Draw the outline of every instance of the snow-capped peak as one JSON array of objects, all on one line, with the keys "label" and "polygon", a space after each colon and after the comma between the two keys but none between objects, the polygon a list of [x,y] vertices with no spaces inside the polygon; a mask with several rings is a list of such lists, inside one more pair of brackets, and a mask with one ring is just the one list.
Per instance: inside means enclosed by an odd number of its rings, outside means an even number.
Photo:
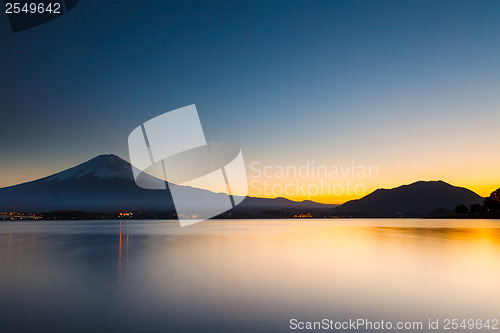
[{"label": "snow-capped peak", "polygon": [[133,180],[132,170],[130,164],[119,157],[111,154],[109,155],[100,155],[86,162],[48,177],[44,180],[49,181],[58,181],[70,179],[82,180],[92,178],[96,178],[101,180],[122,179]]}]

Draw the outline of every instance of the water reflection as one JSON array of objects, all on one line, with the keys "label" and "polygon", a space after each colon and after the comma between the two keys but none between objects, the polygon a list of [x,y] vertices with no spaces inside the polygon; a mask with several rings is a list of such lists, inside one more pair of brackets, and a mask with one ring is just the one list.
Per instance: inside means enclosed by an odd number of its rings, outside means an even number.
[{"label": "water reflection", "polygon": [[118,250],[118,279],[119,281],[122,273],[122,251],[124,251],[125,263],[125,268],[128,264],[129,250],[129,245],[131,242],[132,235],[130,235],[129,230],[130,221],[125,222],[119,221],[119,238],[118,245],[119,243]]},{"label": "water reflection", "polygon": [[392,220],[322,220],[296,221],[251,220],[247,221],[212,221],[181,229],[175,222],[142,221],[92,222],[13,222],[0,224],[0,317],[4,331],[94,331],[111,332],[115,331],[232,332],[289,331],[288,322],[291,318],[306,320],[361,318],[392,320],[424,320],[447,317],[482,318],[499,317],[500,301],[492,295],[499,295],[500,223],[496,221]]},{"label": "water reflection", "polygon": [[119,251],[118,268],[118,277],[120,280],[121,273],[121,269],[122,251],[122,221],[120,221],[120,225],[119,240]]}]

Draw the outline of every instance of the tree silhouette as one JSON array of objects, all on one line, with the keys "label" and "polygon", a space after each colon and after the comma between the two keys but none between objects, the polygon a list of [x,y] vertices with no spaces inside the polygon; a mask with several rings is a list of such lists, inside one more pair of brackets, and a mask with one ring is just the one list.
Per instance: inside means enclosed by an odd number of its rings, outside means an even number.
[{"label": "tree silhouette", "polygon": [[489,197],[487,197],[484,201],[484,205],[487,210],[491,212],[494,212],[500,210],[500,188],[491,193]]},{"label": "tree silhouette", "polygon": [[465,205],[460,205],[455,208],[455,213],[458,214],[467,214],[469,210],[468,209]]},{"label": "tree silhouette", "polygon": [[470,213],[473,214],[479,214],[484,213],[486,209],[485,208],[483,205],[478,204],[474,204],[470,206]]}]

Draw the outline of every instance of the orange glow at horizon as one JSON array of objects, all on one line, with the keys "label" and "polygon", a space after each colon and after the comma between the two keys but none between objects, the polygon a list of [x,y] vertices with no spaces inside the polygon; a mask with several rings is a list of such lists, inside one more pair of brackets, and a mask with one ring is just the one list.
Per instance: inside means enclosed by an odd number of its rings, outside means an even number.
[{"label": "orange glow at horizon", "polygon": [[276,158],[261,162],[252,162],[247,169],[247,173],[249,184],[249,196],[269,198],[283,197],[296,201],[309,200],[329,204],[341,204],[351,200],[359,199],[381,188],[390,189],[420,181],[436,181],[440,180],[457,187],[463,187],[472,191],[483,197],[487,197],[492,192],[500,187],[500,155],[475,153],[463,154],[447,151],[441,153],[429,152],[425,160],[416,155],[401,154],[397,157],[389,153],[373,156],[369,159],[356,161],[343,159],[317,160],[288,161],[284,163]]},{"label": "orange glow at horizon", "polygon": [[[367,190],[365,195],[359,196],[354,195],[350,196],[345,195],[345,196],[288,196],[284,195],[272,196],[273,195],[265,196],[260,196],[258,197],[273,199],[273,198],[282,197],[291,200],[300,202],[306,200],[312,201],[325,204],[342,204],[348,201],[353,200],[359,199],[373,192],[379,188],[373,188],[368,190]],[[465,187],[476,193],[482,197],[487,197],[494,191],[500,187],[500,184],[495,186],[491,186],[469,187]],[[257,196],[249,192],[248,196],[254,197]],[[401,185],[406,185],[405,183]]]},{"label": "orange glow at horizon", "polygon": [[[271,191],[270,188],[277,189],[284,189],[287,184],[293,184],[295,189],[296,179],[292,180],[280,180],[273,183],[268,182],[267,189],[267,194],[264,189],[250,186],[248,196],[254,197],[271,198],[283,197],[295,201],[300,201],[309,200],[326,204],[342,204],[348,201],[359,199],[381,188],[388,189],[410,184],[420,180],[416,179],[398,182],[396,181],[390,181],[384,182],[379,180],[379,183],[372,182],[365,182],[358,193],[354,193],[352,181],[351,184],[351,191],[347,192],[347,181],[332,183],[337,185],[336,189],[345,189],[344,193],[337,192],[337,196],[335,193],[315,193],[314,191],[309,194],[297,193],[298,191],[294,193],[286,193],[286,191]],[[491,193],[500,187],[500,180],[492,185],[479,183],[474,185],[468,185],[443,179],[429,179],[432,181],[442,180],[454,186],[467,188],[482,197],[488,197]],[[303,181],[298,185],[306,189],[310,186],[314,190],[322,185],[316,182],[306,183]],[[332,184],[330,188],[335,189]],[[425,178],[424,181],[430,181]]]}]

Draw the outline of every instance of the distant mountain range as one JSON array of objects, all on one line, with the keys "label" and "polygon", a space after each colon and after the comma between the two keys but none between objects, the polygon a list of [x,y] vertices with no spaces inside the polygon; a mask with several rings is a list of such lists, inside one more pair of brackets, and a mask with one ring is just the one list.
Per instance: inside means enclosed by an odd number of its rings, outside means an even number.
[{"label": "distant mountain range", "polygon": [[484,199],[474,192],[468,189],[461,187],[456,187],[442,181],[419,181],[409,185],[405,185],[391,189],[379,189],[360,199],[350,201],[334,209],[335,214],[342,216],[353,216],[360,217],[364,216],[377,217],[426,217],[434,211],[451,212],[458,206],[462,204],[468,206],[475,204],[481,204]]},{"label": "distant mountain range", "polygon": [[[169,190],[148,190],[140,188],[135,184],[130,163],[115,155],[100,155],[82,164],[50,176],[33,181],[0,189],[0,211],[45,212],[58,210],[91,211],[166,211],[175,209]],[[332,209],[338,205],[325,205],[310,201],[297,202],[284,198],[278,198],[272,199],[247,197],[237,208],[241,211],[261,211],[277,209],[282,210]],[[186,187],[185,191],[206,191],[199,189]]]},{"label": "distant mountain range", "polygon": [[[174,205],[169,190],[146,190],[138,187],[134,181],[130,164],[116,155],[101,155],[81,164],[50,176],[33,181],[0,189],[0,211],[45,212],[61,210],[103,212],[120,211],[175,211]],[[456,187],[442,181],[421,181],[391,189],[379,189],[360,199],[347,202],[342,205],[328,205],[306,200],[301,202],[294,201],[284,198],[260,198],[248,197],[238,206],[232,210],[236,216],[271,217],[292,217],[294,212],[301,213],[311,212],[315,216],[368,217],[426,217],[432,212],[451,212],[457,206],[463,204],[467,206],[482,203],[483,198],[466,188]],[[206,191],[186,186],[185,191]]]}]

